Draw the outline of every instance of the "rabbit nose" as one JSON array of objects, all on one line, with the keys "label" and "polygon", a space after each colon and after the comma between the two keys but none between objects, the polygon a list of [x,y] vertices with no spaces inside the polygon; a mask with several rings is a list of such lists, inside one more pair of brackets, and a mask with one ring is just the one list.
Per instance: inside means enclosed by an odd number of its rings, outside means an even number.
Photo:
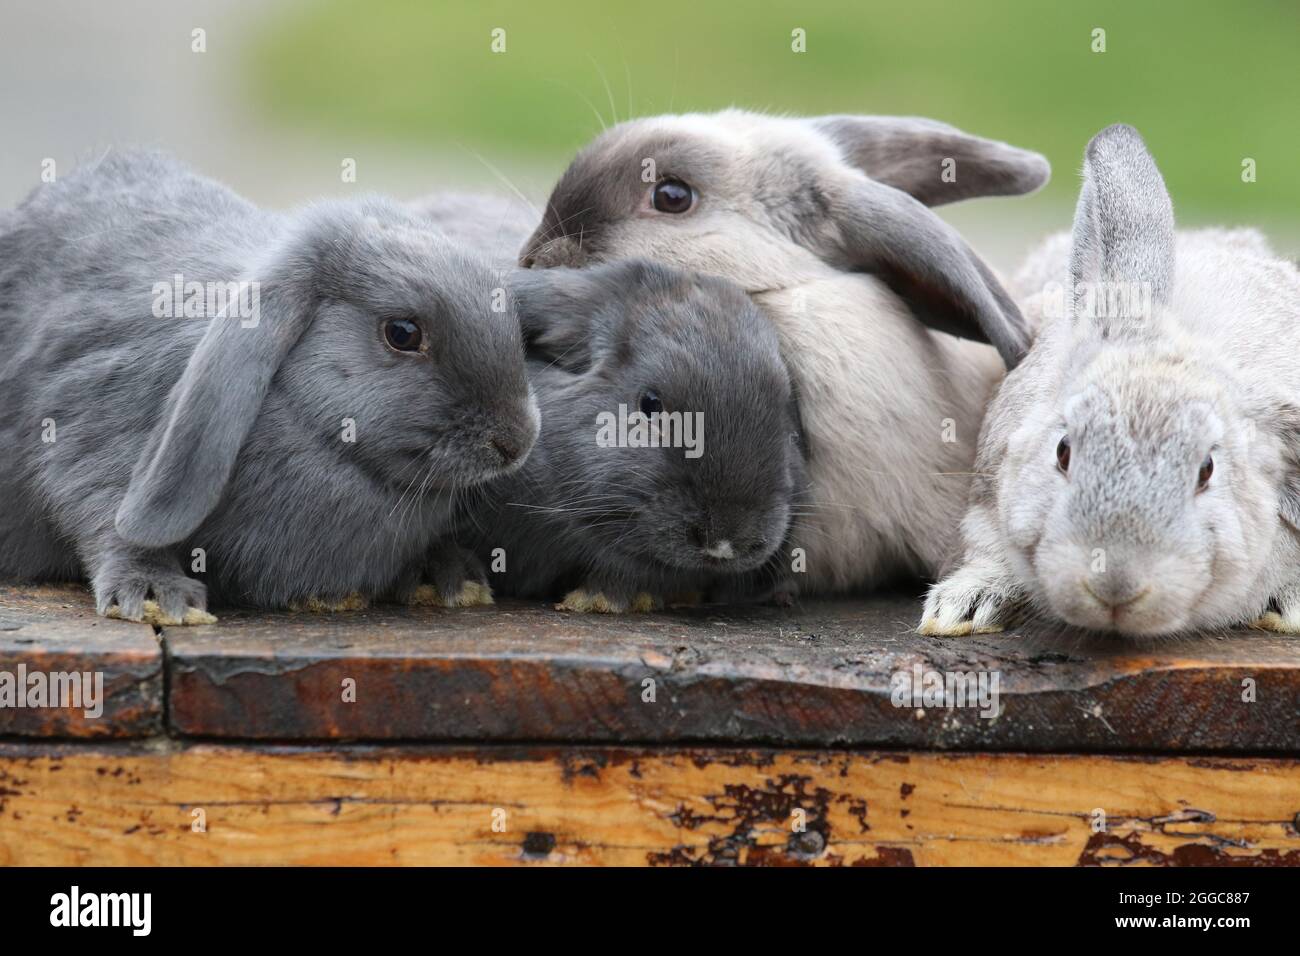
[{"label": "rabbit nose", "polygon": [[730,541],[724,539],[710,546],[703,547],[704,553],[710,557],[719,560],[732,560],[736,555],[735,549]]},{"label": "rabbit nose", "polygon": [[1109,609],[1116,610],[1130,606],[1146,596],[1152,588],[1142,582],[1122,573],[1111,572],[1094,574],[1082,580],[1082,586],[1094,599]]},{"label": "rabbit nose", "polygon": [[525,268],[548,268],[560,266],[578,268],[586,265],[589,258],[580,241],[568,235],[557,237],[531,245],[526,249],[520,259],[520,264]]},{"label": "rabbit nose", "polygon": [[688,539],[708,557],[716,561],[730,561],[747,554],[753,549],[747,540],[736,539],[711,534],[709,528],[702,524],[692,524],[687,529]]},{"label": "rabbit nose", "polygon": [[731,560],[736,556],[737,550],[730,539],[716,537],[711,534],[709,528],[703,524],[693,524],[688,527],[688,536],[691,542],[709,557],[719,561]]},{"label": "rabbit nose", "polygon": [[504,464],[509,464],[517,460],[522,455],[522,444],[513,438],[494,436],[489,440],[492,446],[502,458]]}]

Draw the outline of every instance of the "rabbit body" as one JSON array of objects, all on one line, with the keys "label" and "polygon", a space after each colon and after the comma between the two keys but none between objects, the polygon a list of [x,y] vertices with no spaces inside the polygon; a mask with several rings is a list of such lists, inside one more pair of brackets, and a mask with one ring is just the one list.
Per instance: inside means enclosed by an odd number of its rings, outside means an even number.
[{"label": "rabbit body", "polygon": [[[589,611],[645,610],[677,597],[699,599],[716,586],[757,596],[788,594],[790,555],[781,547],[803,491],[803,460],[795,395],[774,334],[741,289],[730,283],[637,261],[621,261],[588,269],[517,273],[510,282],[530,350],[529,372],[541,408],[542,432],[534,452],[518,471],[484,486],[464,528],[477,554],[494,571],[488,577],[497,592],[530,597],[562,597],[565,609]],[[614,423],[622,416],[631,429],[651,400],[662,414],[682,416],[681,446],[622,446]],[[672,435],[661,418],[660,435]]]},{"label": "rabbit body", "polygon": [[[9,451],[0,464],[0,575],[25,579],[90,577],[101,613],[116,605],[125,617],[139,617],[145,597],[154,597],[170,621],[206,604],[205,585],[185,572],[194,568],[220,599],[275,607],[305,599],[339,600],[355,591],[370,597],[416,586],[428,553],[449,523],[449,489],[496,476],[526,455],[538,428],[514,318],[491,310],[492,273],[383,199],[328,203],[293,215],[265,212],[160,154],[112,152],[103,161],[38,190],[0,223],[0,402],[9,412],[0,423],[0,441]],[[260,316],[206,315],[156,314],[174,277],[188,283],[255,282]],[[429,352],[398,353],[384,343],[391,321],[419,324]]]},{"label": "rabbit body", "polygon": [[1002,629],[1025,604],[1036,615],[1095,630],[1146,636],[1261,622],[1280,630],[1300,629],[1300,372],[1293,359],[1300,347],[1300,275],[1293,264],[1276,258],[1257,231],[1215,229],[1174,233],[1172,207],[1157,169],[1136,131],[1121,126],[1102,131],[1089,147],[1074,234],[1049,238],[1014,280],[1028,316],[1043,327],[1027,357],[1008,377],[991,405],[982,434],[970,508],[962,523],[958,561],[929,594],[920,628],[924,633],[957,634]]}]

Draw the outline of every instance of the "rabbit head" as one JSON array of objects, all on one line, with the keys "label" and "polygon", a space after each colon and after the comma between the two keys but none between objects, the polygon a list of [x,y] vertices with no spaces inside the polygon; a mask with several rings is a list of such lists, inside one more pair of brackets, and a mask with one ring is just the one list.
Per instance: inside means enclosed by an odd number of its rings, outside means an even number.
[{"label": "rabbit head", "polygon": [[[294,423],[292,454],[321,457],[320,468],[360,468],[400,490],[418,474],[426,491],[472,485],[517,467],[532,447],[540,423],[526,374],[519,329],[497,276],[388,201],[366,201],[323,204],[308,210],[245,276],[256,293],[256,315],[214,317],[170,395],[138,461],[116,519],[117,532],[134,544],[157,547],[181,540],[194,530],[220,501],[246,439],[264,409]],[[355,441],[339,441],[344,417],[353,420]]]},{"label": "rabbit head", "polygon": [[1176,293],[1174,216],[1164,181],[1139,134],[1129,126],[1113,126],[1096,135],[1086,150],[1082,191],[1077,209],[1064,306],[1015,377],[1040,376],[1010,434],[999,508],[1013,566],[1039,603],[1073,625],[1132,634],[1159,634],[1239,622],[1252,601],[1280,524],[1288,451],[1284,433],[1296,420],[1284,402],[1261,408],[1232,362],[1233,343],[1196,333],[1205,316],[1232,306],[1213,300],[1215,285],[1194,296]]},{"label": "rabbit head", "polygon": [[[530,350],[552,366],[538,387],[543,408],[542,446],[567,501],[575,502],[598,546],[599,561],[642,581],[669,572],[737,573],[757,568],[777,550],[787,530],[803,469],[793,388],[773,331],[741,288],[726,281],[632,260],[581,270],[562,269],[520,273],[514,283],[515,299]],[[614,440],[618,421],[660,416],[659,435],[676,428],[689,441],[652,443]]]},{"label": "rabbit head", "polygon": [[521,252],[520,263],[529,267],[572,266],[614,258],[641,257],[731,278],[752,293],[794,286],[829,269],[871,272],[887,283],[924,323],[943,331],[994,344],[1009,364],[1016,362],[1029,341],[1018,312],[996,279],[960,236],[926,207],[975,196],[1023,194],[1044,184],[1050,171],[1043,157],[927,120],[901,117],[829,116],[809,119],[774,117],[730,109],[716,114],[671,115],[630,121],[607,130],[577,155],[552,192],[541,224]]}]

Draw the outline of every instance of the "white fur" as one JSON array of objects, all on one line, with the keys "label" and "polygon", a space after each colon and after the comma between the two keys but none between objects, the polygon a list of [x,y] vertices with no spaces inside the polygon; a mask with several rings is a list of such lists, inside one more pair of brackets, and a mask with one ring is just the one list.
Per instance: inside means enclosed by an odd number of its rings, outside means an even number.
[{"label": "white fur", "polygon": [[[1153,635],[1254,623],[1282,631],[1300,631],[1300,535],[1278,515],[1288,476],[1294,474],[1295,421],[1282,421],[1275,411],[1300,402],[1300,275],[1293,264],[1274,258],[1263,236],[1252,230],[1212,229],[1178,234],[1172,294],[1150,317],[1151,329],[1138,338],[1101,339],[1089,323],[1043,314],[1048,290],[1070,284],[1070,236],[1058,234],[1042,243],[1012,282],[1029,319],[1042,322],[1042,332],[1025,362],[1009,376],[989,410],[977,465],[989,475],[977,484],[961,528],[961,566],[930,590],[919,627],[921,633],[955,635],[1004,626],[1019,605],[1087,628]],[[1054,450],[1063,429],[1108,429],[1090,404],[1101,391],[1124,395],[1144,409],[1123,419],[1131,428],[1158,421],[1148,440],[1216,447],[1214,476],[1203,493],[1178,496],[1180,472],[1191,489],[1196,461],[1156,457],[1160,472],[1145,479],[1123,469],[1126,435],[1105,435],[1109,461],[1121,463],[1083,510],[1071,510],[1068,477],[1055,468]],[[1088,596],[1089,558],[1096,545],[1149,590],[1131,606],[1113,612]],[[1090,539],[1081,523],[1096,515],[1091,507],[1124,518],[1126,532]],[[1153,516],[1171,516],[1167,527],[1143,524]],[[1264,614],[1271,600],[1281,612]]]}]

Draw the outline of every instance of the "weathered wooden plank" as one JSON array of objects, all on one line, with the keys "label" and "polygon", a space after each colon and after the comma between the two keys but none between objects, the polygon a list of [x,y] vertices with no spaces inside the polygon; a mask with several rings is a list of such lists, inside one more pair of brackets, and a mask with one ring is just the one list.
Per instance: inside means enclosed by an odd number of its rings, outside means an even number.
[{"label": "weathered wooden plank", "polygon": [[[693,608],[652,615],[581,616],[519,602],[466,610],[383,608],[330,615],[224,612],[218,626],[165,629],[171,729],[181,735],[264,740],[461,740],[758,744],[1044,751],[1300,753],[1300,641],[1257,631],[1140,645],[1065,633],[1021,632],[954,640],[923,637],[911,632],[918,604],[906,597],[884,599],[807,603],[797,608]],[[104,659],[107,674],[125,674],[155,696],[160,688],[148,629],[94,619],[84,590],[0,591],[3,607],[24,608],[25,627]],[[976,707],[895,707],[892,681],[917,669],[941,676],[966,672],[998,681],[999,716],[988,720]],[[29,733],[63,732],[28,718]],[[130,684],[125,678],[114,684],[124,705]]]},{"label": "weathered wooden plank", "polygon": [[[912,633],[918,603],[895,596],[868,601],[810,602],[796,608],[693,609],[653,615],[579,616],[521,603],[466,610],[382,609],[330,616],[228,614],[216,628],[167,629],[172,726],[183,734],[263,739],[369,739],[698,742],[1052,751],[1135,751],[1300,752],[1300,641],[1254,632],[1141,646],[1069,634],[1017,633],[945,641]],[[995,720],[981,717],[976,709],[897,707],[891,693],[892,681],[916,667],[941,674],[978,672],[999,681],[1001,713]],[[344,700],[345,681],[355,681],[356,702]]]},{"label": "weathered wooden plank", "polygon": [[[160,645],[151,626],[98,618],[84,588],[30,588],[0,587],[0,735],[51,737],[138,737],[160,733],[163,719],[163,665]],[[81,694],[80,706],[53,706],[57,698],[49,688],[62,686],[71,691],[78,683]],[[61,700],[72,703],[71,694]]]},{"label": "weathered wooden plank", "polygon": [[957,865],[1071,864],[1300,865],[1300,760],[1156,757],[733,750],[544,749],[399,747],[321,748],[0,744],[0,864],[474,864]]}]

